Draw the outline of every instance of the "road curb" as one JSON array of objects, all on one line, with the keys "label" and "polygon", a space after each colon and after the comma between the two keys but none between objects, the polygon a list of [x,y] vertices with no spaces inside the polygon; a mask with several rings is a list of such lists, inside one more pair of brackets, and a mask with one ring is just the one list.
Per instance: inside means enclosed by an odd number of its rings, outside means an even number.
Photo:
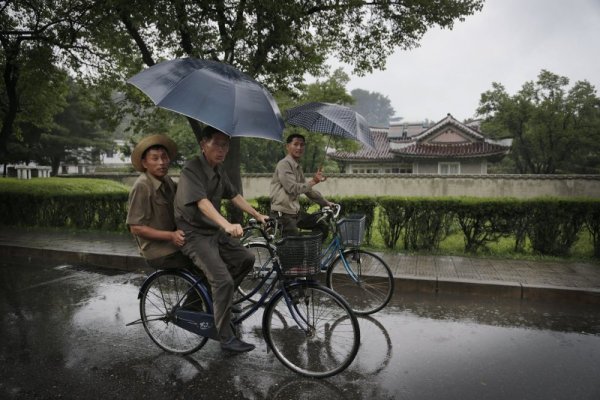
[{"label": "road curb", "polygon": [[[557,286],[547,285],[532,285],[516,282],[485,280],[459,279],[435,277],[406,275],[395,275],[395,295],[400,296],[404,293],[426,293],[435,295],[454,294],[481,296],[489,298],[509,298],[527,301],[564,301],[588,304],[600,304],[600,289]],[[0,244],[0,257],[5,258],[9,257],[25,259],[29,262],[36,261],[43,261],[55,263],[77,264],[83,266],[108,268],[130,272],[141,272],[151,270],[140,255],[108,254],[18,246]]]},{"label": "road curb", "polygon": [[416,292],[436,295],[453,294],[480,296],[491,298],[509,298],[527,301],[566,301],[587,304],[600,304],[600,290],[593,288],[582,288],[546,285],[530,285],[514,282],[483,280],[472,280],[466,279],[462,280],[447,278],[441,279],[437,277],[416,277],[408,275],[395,276],[395,293],[400,295],[404,292],[412,293]]},{"label": "road curb", "polygon": [[42,261],[57,262],[69,264],[75,264],[83,266],[100,267],[135,272],[143,271],[148,269],[146,262],[141,256],[136,256],[117,254],[106,254],[42,248],[0,245],[0,256],[3,258],[8,257],[25,258],[31,261],[37,260]]}]

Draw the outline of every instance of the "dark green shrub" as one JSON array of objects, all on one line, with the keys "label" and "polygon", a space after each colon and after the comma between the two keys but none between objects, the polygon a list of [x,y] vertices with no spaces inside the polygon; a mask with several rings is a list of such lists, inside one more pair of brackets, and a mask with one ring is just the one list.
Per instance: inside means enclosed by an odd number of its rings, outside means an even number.
[{"label": "dark green shrub", "polygon": [[572,246],[578,238],[578,235],[586,219],[587,210],[587,206],[585,202],[574,200],[542,199],[529,202],[531,209],[528,234],[533,250],[538,253],[547,255],[562,256],[568,255]]},{"label": "dark green shrub", "polygon": [[12,225],[49,227],[67,227],[81,229],[95,229],[124,230],[127,212],[128,187],[115,182],[106,180],[74,178],[50,178],[48,179],[35,179],[23,181],[14,179],[6,179],[0,180],[0,216],[3,224]]},{"label": "dark green shrub", "polygon": [[404,232],[404,247],[409,250],[433,250],[438,249],[441,241],[445,238],[453,216],[449,201],[419,198],[401,201],[405,204],[410,216],[406,224]]},{"label": "dark green shrub", "polygon": [[593,246],[593,253],[595,258],[600,258],[600,201],[596,200],[597,201],[592,201],[588,204],[588,208],[586,214],[585,225],[589,232],[592,238]]},{"label": "dark green shrub", "polygon": [[411,217],[414,210],[408,207],[406,203],[399,198],[395,197],[381,197],[377,200],[380,207],[380,212],[378,218],[378,228],[386,247],[394,250],[405,226]]},{"label": "dark green shrub", "polygon": [[511,232],[511,222],[512,218],[514,201],[507,199],[462,198],[454,204],[453,208],[458,223],[463,233],[465,242],[465,252],[470,253],[475,253],[481,249],[485,249],[490,242],[494,242],[504,236],[508,236]]}]

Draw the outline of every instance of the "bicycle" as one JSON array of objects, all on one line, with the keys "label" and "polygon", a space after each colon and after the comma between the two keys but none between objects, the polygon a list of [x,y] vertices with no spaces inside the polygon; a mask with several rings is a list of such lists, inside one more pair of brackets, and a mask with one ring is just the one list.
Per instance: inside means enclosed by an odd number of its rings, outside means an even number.
[{"label": "bicycle", "polygon": [[[324,207],[319,211],[321,215],[319,219],[329,224],[333,235],[333,239],[320,255],[319,263],[321,271],[326,272],[326,286],[342,296],[356,314],[363,315],[373,314],[386,306],[391,299],[394,289],[394,277],[389,267],[380,257],[373,253],[360,248],[364,236],[365,226],[365,216],[337,219],[342,208],[338,203],[331,207]],[[253,269],[246,277],[238,288],[239,297],[237,301],[254,301],[263,293],[258,290],[254,290],[264,277],[267,276],[273,265],[272,255],[276,246],[273,243],[278,231],[277,220],[273,232],[263,238],[243,237],[243,244],[255,253],[255,264]]]},{"label": "bicycle", "polygon": [[[264,305],[262,328],[266,344],[286,367],[304,376],[319,378],[325,378],[339,373],[348,367],[356,356],[360,342],[360,328],[356,317],[343,298],[330,289],[310,278],[318,272],[318,261],[314,255],[319,253],[321,242],[320,235],[283,239],[277,246],[285,255],[279,255],[274,249],[272,270],[254,289],[258,292],[262,285],[268,284],[261,297],[233,320],[232,324],[240,324]],[[209,338],[218,340],[218,334],[214,325],[212,300],[206,287],[199,279],[186,270],[157,270],[146,279],[139,292],[141,323],[153,342],[167,352],[185,355],[198,351],[205,345]],[[266,240],[268,235],[253,219],[245,231],[258,230]]]}]

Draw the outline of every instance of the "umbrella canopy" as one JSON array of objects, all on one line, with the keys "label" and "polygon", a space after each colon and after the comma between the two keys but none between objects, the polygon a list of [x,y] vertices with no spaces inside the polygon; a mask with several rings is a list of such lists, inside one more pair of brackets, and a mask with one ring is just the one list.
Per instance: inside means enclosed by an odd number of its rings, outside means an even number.
[{"label": "umbrella canopy", "polygon": [[286,113],[286,122],[291,125],[303,127],[312,132],[318,132],[360,141],[374,149],[374,140],[372,136],[367,122],[364,117],[355,111],[348,107],[335,104],[319,102],[312,102],[289,109]]},{"label": "umbrella canopy", "polygon": [[131,77],[127,82],[137,87],[143,92],[158,106],[184,115],[200,121],[232,136],[256,137],[281,141],[284,123],[278,107],[270,93],[259,83],[230,65],[215,61],[190,58],[182,58],[159,63]]}]

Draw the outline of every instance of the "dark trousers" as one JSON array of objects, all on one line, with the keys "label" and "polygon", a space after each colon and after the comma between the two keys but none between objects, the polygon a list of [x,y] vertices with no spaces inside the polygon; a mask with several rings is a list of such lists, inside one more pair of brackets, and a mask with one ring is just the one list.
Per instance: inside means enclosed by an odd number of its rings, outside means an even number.
[{"label": "dark trousers", "polygon": [[158,269],[186,269],[197,277],[205,283],[207,283],[206,277],[200,268],[196,266],[190,258],[185,255],[180,251],[176,251],[176,252],[169,255],[148,260],[146,260],[147,264],[152,267]]},{"label": "dark trousers", "polygon": [[329,228],[326,222],[318,222],[319,215],[301,212],[298,214],[287,214],[279,212],[271,212],[271,218],[277,218],[282,227],[282,236],[298,236],[300,233],[299,229],[306,230],[310,230],[314,232],[321,232],[323,235],[322,240],[324,241],[327,237],[329,232]]},{"label": "dark trousers", "polygon": [[215,325],[219,333],[221,340],[227,340],[234,335],[231,325],[231,308],[234,291],[254,265],[254,255],[247,249],[241,245],[238,239],[231,238],[223,230],[211,235],[204,235],[193,232],[186,232],[186,242],[181,251],[192,260],[194,264],[202,270],[211,288],[213,299]]}]

